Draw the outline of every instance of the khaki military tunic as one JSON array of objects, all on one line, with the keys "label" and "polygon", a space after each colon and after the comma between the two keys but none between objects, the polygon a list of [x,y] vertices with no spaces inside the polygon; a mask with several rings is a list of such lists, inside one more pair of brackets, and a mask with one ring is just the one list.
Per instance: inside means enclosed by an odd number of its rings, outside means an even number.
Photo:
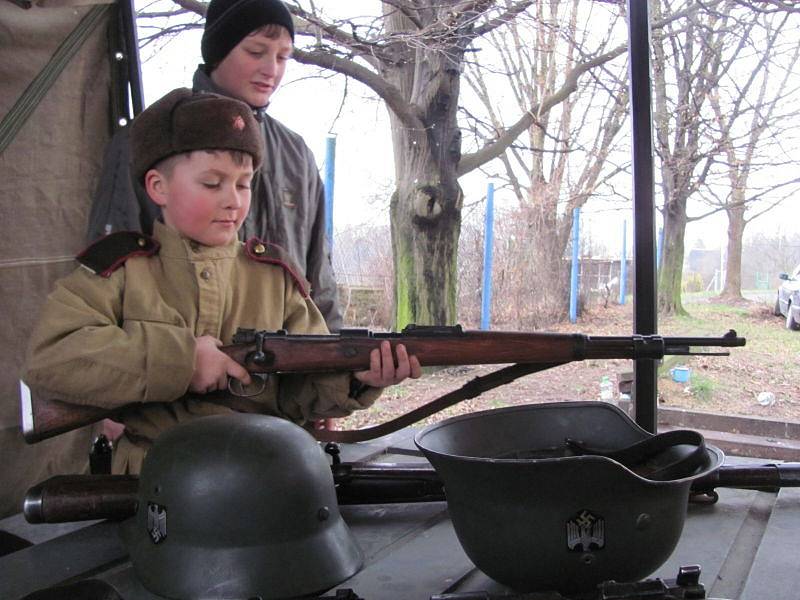
[{"label": "khaki military tunic", "polygon": [[[240,232],[240,238],[255,236],[278,245],[287,251],[303,276],[312,283],[311,296],[323,315],[330,331],[338,331],[343,324],[328,242],[325,232],[325,210],[324,189],[313,154],[302,137],[266,113],[266,108],[253,109],[264,136],[264,160],[254,179],[251,208]],[[150,233],[155,220],[160,214],[160,208],[150,200],[141,183],[132,179],[130,172],[130,126],[116,131],[106,150],[103,167],[89,217],[88,241],[92,242],[104,235],[115,231],[134,230]],[[202,65],[193,76],[193,90],[227,95],[225,91],[217,87]]]},{"label": "khaki military tunic", "polygon": [[[324,321],[313,302],[301,292],[290,270],[277,265],[259,263],[246,255],[243,244],[237,241],[222,247],[207,247],[186,239],[157,221],[153,233],[161,248],[154,256],[133,256],[106,278],[81,267],[58,283],[48,298],[32,338],[23,380],[37,392],[72,403],[114,408],[134,403],[117,417],[127,428],[114,453],[114,473],[139,472],[145,452],[159,433],[188,418],[231,411],[227,406],[196,396],[175,401],[186,394],[194,368],[195,338],[210,334],[228,345],[239,327],[269,330],[285,329],[290,333],[328,333]],[[264,392],[250,399],[259,412],[280,416],[299,423],[314,419],[345,416],[356,409],[367,408],[380,393],[372,388],[354,398],[350,397],[351,374],[270,377]]]}]

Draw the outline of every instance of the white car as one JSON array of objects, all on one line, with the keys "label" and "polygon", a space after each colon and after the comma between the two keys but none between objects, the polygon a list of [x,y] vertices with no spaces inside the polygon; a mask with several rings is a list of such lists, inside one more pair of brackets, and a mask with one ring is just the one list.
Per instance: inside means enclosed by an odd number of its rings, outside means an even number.
[{"label": "white car", "polygon": [[800,330],[800,265],[798,265],[790,275],[786,273],[780,273],[778,277],[783,281],[779,288],[775,305],[774,312],[776,316],[784,316],[786,319],[786,327],[791,330]]}]

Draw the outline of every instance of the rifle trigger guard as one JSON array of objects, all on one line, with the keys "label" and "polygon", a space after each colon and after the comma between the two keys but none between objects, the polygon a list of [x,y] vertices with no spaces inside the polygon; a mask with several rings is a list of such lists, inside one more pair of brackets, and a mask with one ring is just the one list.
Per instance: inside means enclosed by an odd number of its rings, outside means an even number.
[{"label": "rifle trigger guard", "polygon": [[228,376],[228,391],[236,397],[247,398],[256,396],[262,393],[265,389],[268,378],[268,374],[264,373],[251,373],[251,376],[255,378],[261,385],[256,385],[257,389],[253,391],[246,390],[241,381],[233,377]]}]

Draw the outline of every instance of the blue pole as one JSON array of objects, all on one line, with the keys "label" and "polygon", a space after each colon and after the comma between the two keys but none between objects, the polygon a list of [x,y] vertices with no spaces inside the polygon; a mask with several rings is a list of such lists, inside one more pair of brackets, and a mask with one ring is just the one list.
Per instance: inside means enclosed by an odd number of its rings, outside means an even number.
[{"label": "blue pole", "polygon": [[483,273],[481,319],[481,329],[486,330],[490,329],[491,313],[492,279],[493,261],[493,206],[494,184],[490,182],[487,188],[487,198],[485,220]]},{"label": "blue pole", "polygon": [[576,323],[577,319],[578,280],[579,258],[579,239],[580,207],[573,209],[573,223],[572,254],[570,293],[569,318],[571,323]]},{"label": "blue pole", "polygon": [[661,257],[664,239],[664,229],[662,226],[659,230],[657,241],[656,258],[656,267],[657,271],[661,268]]},{"label": "blue pole", "polygon": [[627,248],[626,244],[627,222],[623,220],[622,246],[620,268],[620,281],[619,304],[624,306],[625,302],[627,281]]},{"label": "blue pole", "polygon": [[336,135],[328,135],[326,142],[326,153],[324,179],[325,203],[325,229],[329,245],[332,248],[333,232],[333,201],[334,197],[336,140]]}]

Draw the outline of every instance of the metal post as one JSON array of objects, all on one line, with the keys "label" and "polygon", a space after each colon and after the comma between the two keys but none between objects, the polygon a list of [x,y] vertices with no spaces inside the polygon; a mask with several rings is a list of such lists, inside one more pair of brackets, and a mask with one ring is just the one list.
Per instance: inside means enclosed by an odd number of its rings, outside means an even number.
[{"label": "metal post", "polygon": [[[630,93],[631,102],[634,217],[634,271],[636,286],[634,297],[634,333],[644,335],[657,334],[657,312],[655,238],[655,222],[650,62],[650,26],[647,0],[627,0],[629,33]],[[634,362],[634,390],[635,416],[637,424],[653,434],[657,426],[657,402],[656,361],[651,359],[641,359]]]},{"label": "metal post", "polygon": [[491,319],[492,276],[493,264],[493,229],[494,211],[493,207],[494,185],[491,181],[487,188],[487,196],[485,220],[483,273],[482,294],[481,319],[481,329],[486,330],[490,329]]},{"label": "metal post", "polygon": [[141,65],[138,50],[138,37],[136,23],[136,14],[134,0],[127,0],[120,3],[122,25],[127,49],[128,67],[128,82],[130,89],[130,98],[132,106],[133,116],[137,115],[144,109],[143,87],[142,82]]},{"label": "metal post", "polygon": [[622,244],[620,267],[620,277],[619,300],[619,305],[624,305],[627,291],[627,241],[626,237],[627,233],[627,221],[623,221]]},{"label": "metal post", "polygon": [[579,257],[579,240],[580,208],[578,207],[573,210],[572,263],[571,268],[570,293],[569,318],[571,323],[576,323],[577,319],[578,281]]},{"label": "metal post", "polygon": [[332,134],[327,137],[326,144],[325,175],[324,180],[325,202],[325,229],[329,247],[332,248],[333,234],[333,210],[335,171],[336,136]]}]

